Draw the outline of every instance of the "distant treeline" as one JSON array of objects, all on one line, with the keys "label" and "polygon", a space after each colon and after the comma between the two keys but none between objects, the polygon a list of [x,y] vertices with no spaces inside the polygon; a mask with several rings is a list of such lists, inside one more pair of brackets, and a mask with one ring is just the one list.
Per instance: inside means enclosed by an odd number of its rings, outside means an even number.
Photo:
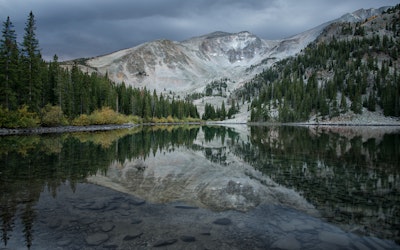
[{"label": "distant treeline", "polygon": [[138,122],[172,122],[180,120],[189,120],[198,119],[199,115],[195,106],[189,101],[176,100],[148,90],[133,88],[124,84],[116,84],[108,79],[107,75],[83,73],[75,63],[70,70],[60,66],[56,54],[51,62],[47,62],[42,59],[38,40],[35,33],[36,25],[34,14],[30,12],[26,25],[22,43],[18,44],[13,24],[9,17],[3,24],[2,34],[0,42],[0,127],[28,127],[41,125],[48,126],[62,125],[75,122],[80,125],[99,124],[110,121],[100,120],[89,120],[95,116],[90,116],[93,112],[99,111],[99,117],[115,112],[111,117],[118,117],[118,123],[131,121]]}]

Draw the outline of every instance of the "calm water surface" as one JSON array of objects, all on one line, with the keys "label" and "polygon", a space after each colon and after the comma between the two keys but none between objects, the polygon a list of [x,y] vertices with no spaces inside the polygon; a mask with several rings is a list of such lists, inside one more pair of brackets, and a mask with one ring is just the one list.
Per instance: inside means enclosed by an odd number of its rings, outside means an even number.
[{"label": "calm water surface", "polygon": [[[63,249],[100,248],[117,249],[135,248],[144,249],[160,246],[200,249],[208,248],[231,249],[233,245],[239,248],[324,248],[328,243],[341,249],[399,248],[400,239],[400,130],[392,127],[355,127],[313,128],[284,126],[230,127],[185,126],[181,127],[150,127],[95,133],[75,133],[67,134],[0,137],[0,248]],[[268,202],[267,195],[277,198],[274,202]],[[265,225],[256,225],[266,219]],[[311,213],[309,207],[316,208]]]}]

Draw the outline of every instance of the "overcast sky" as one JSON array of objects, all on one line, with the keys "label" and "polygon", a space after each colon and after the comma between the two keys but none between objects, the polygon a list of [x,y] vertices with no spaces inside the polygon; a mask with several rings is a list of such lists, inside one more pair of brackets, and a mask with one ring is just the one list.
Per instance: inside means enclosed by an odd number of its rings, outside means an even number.
[{"label": "overcast sky", "polygon": [[376,8],[384,6],[394,6],[400,2],[391,0],[245,0],[96,0],[0,0],[0,12],[1,24],[9,16],[14,25],[19,41],[23,36],[25,24],[30,11],[34,13],[37,25],[36,33],[44,59],[51,59],[55,53],[62,60],[96,56],[135,46],[141,43],[158,39],[167,39],[179,41],[217,31],[235,32],[248,31],[264,39],[280,39],[294,35],[361,8]]}]

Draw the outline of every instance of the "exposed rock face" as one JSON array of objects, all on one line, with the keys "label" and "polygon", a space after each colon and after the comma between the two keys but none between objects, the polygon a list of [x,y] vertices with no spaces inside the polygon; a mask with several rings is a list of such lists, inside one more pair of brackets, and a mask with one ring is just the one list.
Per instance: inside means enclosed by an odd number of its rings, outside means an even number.
[{"label": "exposed rock face", "polygon": [[266,52],[266,49],[268,49],[267,43],[254,35],[248,32],[241,32],[236,34],[232,34],[220,32],[216,32],[206,36],[201,43],[200,50],[206,55],[227,57],[227,58],[230,63],[234,63],[243,60],[248,61],[253,59],[257,56],[259,56]]},{"label": "exposed rock face", "polygon": [[[268,64],[271,64],[277,60],[296,54],[310,42],[322,31],[320,27],[315,31],[307,32],[297,37],[276,41],[264,40],[246,31],[237,33],[216,32],[206,35],[192,38],[182,42],[177,42],[166,40],[159,40],[142,44],[136,47],[119,51],[111,54],[94,58],[86,61],[86,65],[91,69],[95,69],[101,73],[107,73],[111,79],[117,82],[123,82],[136,87],[145,87],[159,91],[169,90],[187,93],[193,91],[202,92],[206,84],[215,79],[230,78],[232,84],[227,89],[234,89],[242,82],[251,78],[265,67],[263,60],[269,58]],[[252,66],[252,73],[245,70]]]},{"label": "exposed rock face", "polygon": [[370,8],[372,9],[360,9],[352,13],[348,13],[344,15],[340,18],[341,21],[346,22],[359,22],[374,16],[379,15],[384,11],[385,11],[390,7],[382,7],[378,9]]}]

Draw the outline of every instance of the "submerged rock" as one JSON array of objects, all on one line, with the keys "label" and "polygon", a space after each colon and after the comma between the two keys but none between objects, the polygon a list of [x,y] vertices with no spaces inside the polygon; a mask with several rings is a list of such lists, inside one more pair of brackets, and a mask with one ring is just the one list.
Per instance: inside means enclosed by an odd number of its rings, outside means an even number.
[{"label": "submerged rock", "polygon": [[177,242],[177,239],[163,239],[158,241],[152,246],[155,247],[160,247],[164,246],[171,245]]},{"label": "submerged rock", "polygon": [[230,225],[232,223],[230,219],[228,218],[222,218],[215,220],[213,223],[217,225]]},{"label": "submerged rock", "polygon": [[108,234],[102,233],[94,233],[89,235],[85,238],[86,242],[89,246],[97,246],[103,243],[109,239],[109,238]]},{"label": "submerged rock", "polygon": [[192,242],[196,241],[196,238],[193,236],[184,235],[179,238],[184,242]]},{"label": "submerged rock", "polygon": [[128,235],[123,238],[123,241],[128,241],[133,240],[142,236],[143,234],[143,232],[142,232],[132,235]]},{"label": "submerged rock", "polygon": [[101,230],[104,232],[108,232],[114,229],[115,227],[115,225],[114,224],[110,222],[107,222],[101,225]]}]

